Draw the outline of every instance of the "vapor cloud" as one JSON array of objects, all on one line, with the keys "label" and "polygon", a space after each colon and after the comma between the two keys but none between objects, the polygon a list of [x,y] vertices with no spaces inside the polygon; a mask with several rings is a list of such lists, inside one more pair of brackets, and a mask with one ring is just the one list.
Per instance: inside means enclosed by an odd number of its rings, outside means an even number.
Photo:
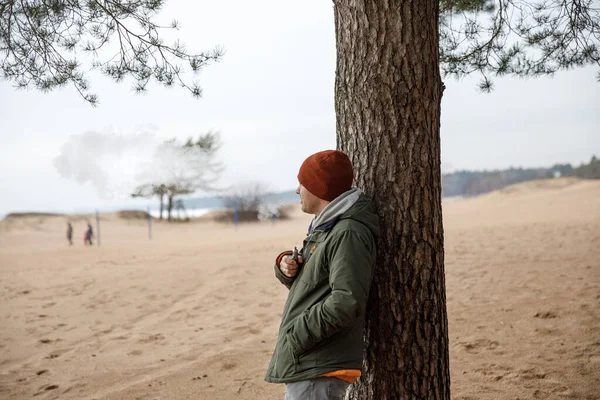
[{"label": "vapor cloud", "polygon": [[146,132],[132,134],[108,133],[93,131],[87,131],[79,135],[73,135],[62,147],[59,154],[53,161],[54,167],[63,178],[74,180],[81,184],[91,183],[101,198],[108,199],[119,197],[127,197],[139,182],[141,176],[146,176],[152,173],[148,170],[153,164],[152,160],[160,143],[154,134]]}]

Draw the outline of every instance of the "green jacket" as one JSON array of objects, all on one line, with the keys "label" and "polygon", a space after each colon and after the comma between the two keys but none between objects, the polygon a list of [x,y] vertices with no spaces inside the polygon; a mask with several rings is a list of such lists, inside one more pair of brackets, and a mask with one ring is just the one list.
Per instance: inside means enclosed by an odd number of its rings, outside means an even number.
[{"label": "green jacket", "polygon": [[363,347],[363,333],[366,307],[376,256],[376,241],[379,231],[378,219],[372,209],[370,202],[362,193],[357,201],[337,219],[318,227],[306,237],[301,253],[304,261],[295,278],[287,278],[275,264],[276,277],[290,289],[283,313],[276,347],[265,378],[267,382],[286,383],[314,378],[328,372],[344,369],[362,369]]}]

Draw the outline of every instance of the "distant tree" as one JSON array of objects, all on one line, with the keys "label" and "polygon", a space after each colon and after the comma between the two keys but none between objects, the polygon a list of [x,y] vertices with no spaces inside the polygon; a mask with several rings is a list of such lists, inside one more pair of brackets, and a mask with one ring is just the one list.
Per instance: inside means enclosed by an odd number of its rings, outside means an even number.
[{"label": "distant tree", "polygon": [[223,220],[232,221],[235,210],[238,214],[238,218],[242,221],[249,221],[258,220],[261,208],[265,204],[268,193],[267,187],[263,183],[255,182],[248,182],[230,187],[221,198],[221,202],[228,211],[223,216]]},{"label": "distant tree", "polygon": [[164,197],[168,192],[166,185],[162,184],[155,185],[153,184],[145,184],[137,187],[134,192],[130,195],[135,198],[140,197],[148,198],[158,196],[160,200],[159,220],[163,220]]},{"label": "distant tree", "polygon": [[174,203],[175,196],[181,195],[185,195],[189,194],[194,193],[195,189],[193,189],[186,187],[179,186],[176,184],[167,185],[167,201],[168,199],[167,208],[167,216],[168,221],[171,221]]},{"label": "distant tree", "polygon": [[222,201],[225,207],[232,209],[236,208],[241,211],[258,211],[259,206],[263,204],[268,193],[265,185],[257,182],[250,182],[238,185],[228,190],[228,193],[222,197]]},{"label": "distant tree", "polygon": [[167,197],[167,218],[170,222],[175,196],[190,194],[198,190],[211,191],[217,191],[216,183],[223,169],[222,163],[216,160],[216,155],[221,146],[219,134],[214,132],[210,132],[200,136],[195,141],[191,137],[183,144],[178,143],[176,139],[169,140],[158,148],[149,172],[141,179],[149,181],[137,187],[132,194],[133,197],[148,197],[159,196],[162,216],[163,196]]},{"label": "distant tree", "polygon": [[574,168],[573,173],[574,176],[585,179],[600,179],[600,160],[595,156],[593,156],[588,164],[583,163],[578,167]]},{"label": "distant tree", "polygon": [[221,201],[227,212],[217,214],[216,221],[231,222],[234,216],[234,210],[237,210],[238,217],[239,221],[259,221],[279,219],[287,219],[292,206],[285,204],[270,191],[267,185],[259,182],[244,182],[246,183],[236,185],[228,189],[225,195],[221,196]]},{"label": "distant tree", "polygon": [[442,197],[461,196],[465,194],[465,187],[472,177],[474,172],[462,170],[460,171],[456,171],[451,173],[443,174],[441,179],[442,187]]},{"label": "distant tree", "polygon": [[461,195],[472,196],[481,194],[500,189],[506,186],[516,183],[540,179],[553,178],[558,171],[560,176],[564,177],[573,175],[573,167],[569,164],[557,164],[549,168],[511,168],[503,170],[485,171],[458,171],[451,173],[442,175],[442,184],[443,196],[452,196]]},{"label": "distant tree", "polygon": [[[144,92],[151,79],[167,87],[175,85],[185,88],[195,97],[203,95],[198,83],[191,83],[184,79],[182,63],[196,73],[210,62],[219,60],[225,52],[219,48],[199,53],[191,53],[180,43],[165,44],[162,37],[165,30],[178,28],[178,22],[173,20],[169,26],[161,26],[154,22],[154,18],[164,5],[165,0],[0,0],[0,66],[3,78],[21,88],[33,87],[43,91],[50,91],[61,86],[72,85],[87,102],[95,106],[98,101],[97,95],[91,92],[85,73],[91,68],[96,69],[118,82],[129,76],[135,81],[134,88],[137,92]],[[86,65],[82,64],[82,54],[89,55],[90,63]]]},{"label": "distant tree", "polygon": [[550,172],[554,177],[557,172],[560,177],[565,177],[572,176],[573,174],[573,169],[572,165],[567,163],[568,164],[557,164],[553,165],[550,169]]}]

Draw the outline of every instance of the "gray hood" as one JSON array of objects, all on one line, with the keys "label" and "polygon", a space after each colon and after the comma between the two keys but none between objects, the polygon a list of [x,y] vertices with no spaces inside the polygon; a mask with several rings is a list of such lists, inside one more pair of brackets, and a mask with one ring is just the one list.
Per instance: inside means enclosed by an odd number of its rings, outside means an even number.
[{"label": "gray hood", "polygon": [[352,207],[358,200],[362,193],[359,188],[353,188],[338,196],[323,209],[320,214],[313,219],[309,227],[308,233],[312,233],[315,229],[324,225],[338,218]]}]

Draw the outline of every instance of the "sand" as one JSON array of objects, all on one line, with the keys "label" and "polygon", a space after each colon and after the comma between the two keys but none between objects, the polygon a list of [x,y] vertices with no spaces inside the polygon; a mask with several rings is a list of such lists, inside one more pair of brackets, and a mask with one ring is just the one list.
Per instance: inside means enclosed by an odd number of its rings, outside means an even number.
[{"label": "sand", "polygon": [[[102,247],[84,248],[82,242],[85,220],[74,221],[75,243],[71,248],[65,240],[66,218],[53,216],[21,217],[0,222],[0,399],[227,399],[283,399],[284,386],[264,383],[263,377],[273,349],[287,290],[273,278],[272,262],[278,251],[300,244],[310,218],[296,207],[288,221],[243,224],[235,231],[232,226],[208,222],[154,224],[153,239],[148,241],[145,221],[119,219],[115,214],[101,216]],[[445,201],[446,271],[453,399],[600,399],[600,181],[558,180],[524,183],[480,197]]]}]

